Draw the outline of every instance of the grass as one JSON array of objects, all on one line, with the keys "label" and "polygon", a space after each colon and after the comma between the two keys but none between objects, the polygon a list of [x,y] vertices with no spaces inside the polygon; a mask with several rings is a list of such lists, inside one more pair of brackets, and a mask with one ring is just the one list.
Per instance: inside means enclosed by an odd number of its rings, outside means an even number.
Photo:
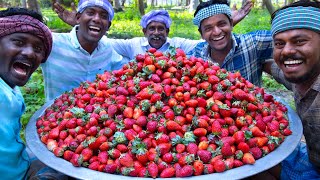
[{"label": "grass", "polygon": [[[124,12],[116,13],[110,30],[108,33],[108,37],[119,38],[130,38],[140,36],[144,36],[139,25],[141,17],[137,11],[131,8],[126,8]],[[26,102],[26,111],[22,118],[22,124],[24,129],[30,118],[34,113],[37,110],[44,104],[44,85],[40,67],[32,76],[28,83],[25,86],[21,88]],[[190,13],[186,11],[168,10],[173,21],[172,25],[170,29],[169,37],[182,37],[192,39],[200,39],[200,36],[196,26],[192,24],[193,13]],[[263,29],[270,29],[270,17],[267,10],[257,9],[253,9],[247,17],[233,28],[235,33],[245,33],[256,30]],[[43,9],[42,13],[46,17],[49,28],[57,32],[65,32],[70,31],[72,27],[63,23],[51,9]],[[284,87],[278,83],[271,77],[264,75],[263,78],[263,87],[267,89],[284,89]],[[22,136],[24,139],[24,133],[22,130]],[[290,106],[294,107],[293,101]],[[148,8],[145,12],[149,12]]]}]

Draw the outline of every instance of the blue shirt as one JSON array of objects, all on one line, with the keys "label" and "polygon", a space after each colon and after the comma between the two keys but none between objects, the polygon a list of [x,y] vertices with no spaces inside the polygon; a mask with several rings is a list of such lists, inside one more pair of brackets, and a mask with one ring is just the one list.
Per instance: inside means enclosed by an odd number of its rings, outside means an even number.
[{"label": "blue shirt", "polygon": [[[259,87],[262,83],[262,77],[263,65],[265,60],[274,58],[272,56],[273,48],[271,32],[264,30],[260,30],[240,35],[232,34],[232,38],[233,44],[232,48],[225,58],[221,67],[228,70],[232,72],[239,71],[243,77]],[[216,61],[210,57],[210,48],[208,42],[199,42],[193,50],[187,53],[188,56],[194,56],[206,60]]]},{"label": "blue shirt", "polygon": [[20,137],[21,124],[20,119],[21,115],[24,113],[25,107],[23,97],[18,87],[13,89],[0,78],[0,118],[1,122],[0,127],[0,135],[1,139],[0,144],[0,169],[1,179],[23,179],[25,176],[30,164],[28,155],[26,151],[26,147]]},{"label": "blue shirt", "polygon": [[[136,55],[141,54],[145,54],[146,51],[152,47],[149,44],[148,39],[145,37],[135,37],[137,38],[127,39],[109,39],[111,42],[112,46],[117,53],[130,60],[134,59]],[[158,49],[159,51],[164,52],[168,51],[168,50],[170,46],[183,49],[186,53],[192,50],[200,41],[201,40],[191,40],[183,38],[175,37],[173,38],[167,38],[167,41],[163,44],[161,48]]]},{"label": "blue shirt", "polygon": [[123,60],[122,57],[113,50],[107,37],[103,36],[99,42],[97,48],[90,54],[82,48],[77,38],[76,31],[79,26],[75,26],[70,33],[53,33],[53,48],[46,62],[41,64],[42,71],[44,76],[46,101],[52,100],[63,93],[79,86],[81,82],[88,81],[94,81],[97,74],[101,74],[105,71],[120,69],[127,61]]}]

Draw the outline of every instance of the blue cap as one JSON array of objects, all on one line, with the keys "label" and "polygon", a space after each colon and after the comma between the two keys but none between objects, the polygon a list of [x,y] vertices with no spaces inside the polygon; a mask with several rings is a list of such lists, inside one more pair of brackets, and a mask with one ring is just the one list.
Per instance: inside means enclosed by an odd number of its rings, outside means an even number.
[{"label": "blue cap", "polygon": [[112,6],[108,0],[80,0],[78,6],[78,12],[81,13],[88,7],[92,7],[96,6],[100,7],[108,12],[109,18],[108,20],[111,22],[114,16],[114,11]]}]

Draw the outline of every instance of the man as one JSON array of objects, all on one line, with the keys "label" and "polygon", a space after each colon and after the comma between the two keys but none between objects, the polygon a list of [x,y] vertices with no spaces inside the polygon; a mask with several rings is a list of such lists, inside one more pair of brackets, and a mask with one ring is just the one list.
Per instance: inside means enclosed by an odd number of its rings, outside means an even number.
[{"label": "man", "polygon": [[95,80],[97,74],[101,74],[105,71],[120,69],[127,61],[122,60],[122,57],[114,51],[110,44],[109,39],[104,35],[109,28],[114,15],[114,12],[111,5],[108,0],[80,0],[78,7],[78,11],[76,15],[76,20],[78,24],[72,29],[70,33],[53,33],[53,46],[52,51],[46,63],[41,65],[45,82],[45,92],[47,101],[55,98],[65,92],[79,86],[81,82]]},{"label": "man", "polygon": [[[1,139],[0,144],[0,156],[1,154],[0,173],[2,179],[20,179],[36,177],[38,178],[55,177],[62,180],[64,176],[56,176],[52,173],[48,173],[49,168],[42,169],[45,165],[36,160],[32,161],[27,152],[26,147],[20,137],[21,124],[20,119],[25,109],[24,99],[18,87],[25,85],[34,71],[39,67],[40,63],[44,63],[49,55],[52,47],[52,38],[50,30],[43,22],[42,16],[35,12],[20,8],[11,8],[0,11],[0,57],[1,61],[0,70],[0,117],[1,121],[0,132]],[[41,172],[37,170],[41,169]]]},{"label": "man", "polygon": [[231,9],[227,0],[212,0],[210,1],[201,3],[196,10],[193,21],[195,25],[197,25],[200,33],[205,42],[201,42],[191,51],[186,54],[189,56],[194,56],[203,58],[203,59],[217,63],[223,68],[227,69],[229,71],[240,71],[242,76],[257,86],[261,86],[262,71],[264,70],[269,73],[271,73],[269,69],[272,61],[265,61],[272,58],[272,41],[271,32],[267,31],[256,31],[245,34],[239,35],[232,33],[233,25]]},{"label": "man", "polygon": [[281,164],[281,179],[320,179],[320,74],[320,1],[301,0],[284,7],[276,11],[272,17],[272,26],[271,30],[274,41],[274,49],[273,54],[275,62],[281,68],[282,72],[277,71],[275,66],[272,67],[272,75],[282,82],[289,81],[291,85],[294,96],[297,112],[302,121],[306,144],[301,142],[291,155],[284,160]]},{"label": "man", "polygon": [[[183,38],[176,37],[170,38],[168,36],[170,30],[170,26],[172,21],[169,14],[166,10],[152,10],[143,16],[140,23],[143,32],[145,37],[138,37],[131,39],[111,39],[112,46],[115,50],[118,53],[124,57],[130,59],[134,59],[137,54],[144,54],[147,50],[151,48],[155,48],[160,51],[164,52],[168,51],[169,47],[175,47],[183,49],[186,52],[188,52],[194,48],[197,43],[201,42],[201,40],[191,40]],[[55,11],[61,19],[69,25],[74,26],[76,23],[73,18],[75,14],[75,8],[72,4],[72,12],[68,11],[58,3],[53,3],[53,7]],[[240,22],[250,11],[253,4],[250,0],[246,0],[240,10],[237,10],[234,5],[232,15],[234,24]]]}]

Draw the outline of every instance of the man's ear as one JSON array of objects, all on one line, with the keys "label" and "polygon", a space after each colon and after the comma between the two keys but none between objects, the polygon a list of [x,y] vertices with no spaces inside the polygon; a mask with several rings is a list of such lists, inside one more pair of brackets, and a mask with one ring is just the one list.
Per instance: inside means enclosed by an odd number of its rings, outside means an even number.
[{"label": "man's ear", "polygon": [[81,13],[77,13],[76,16],[76,21],[78,25],[80,22]]},{"label": "man's ear", "polygon": [[142,31],[144,34],[145,36],[146,34],[147,29],[145,28],[143,28]]},{"label": "man's ear", "polygon": [[170,31],[170,29],[169,28],[166,29],[167,33],[168,35]]},{"label": "man's ear", "polygon": [[202,39],[203,39],[202,35],[201,26],[200,28],[199,26],[198,31],[200,34]]}]

